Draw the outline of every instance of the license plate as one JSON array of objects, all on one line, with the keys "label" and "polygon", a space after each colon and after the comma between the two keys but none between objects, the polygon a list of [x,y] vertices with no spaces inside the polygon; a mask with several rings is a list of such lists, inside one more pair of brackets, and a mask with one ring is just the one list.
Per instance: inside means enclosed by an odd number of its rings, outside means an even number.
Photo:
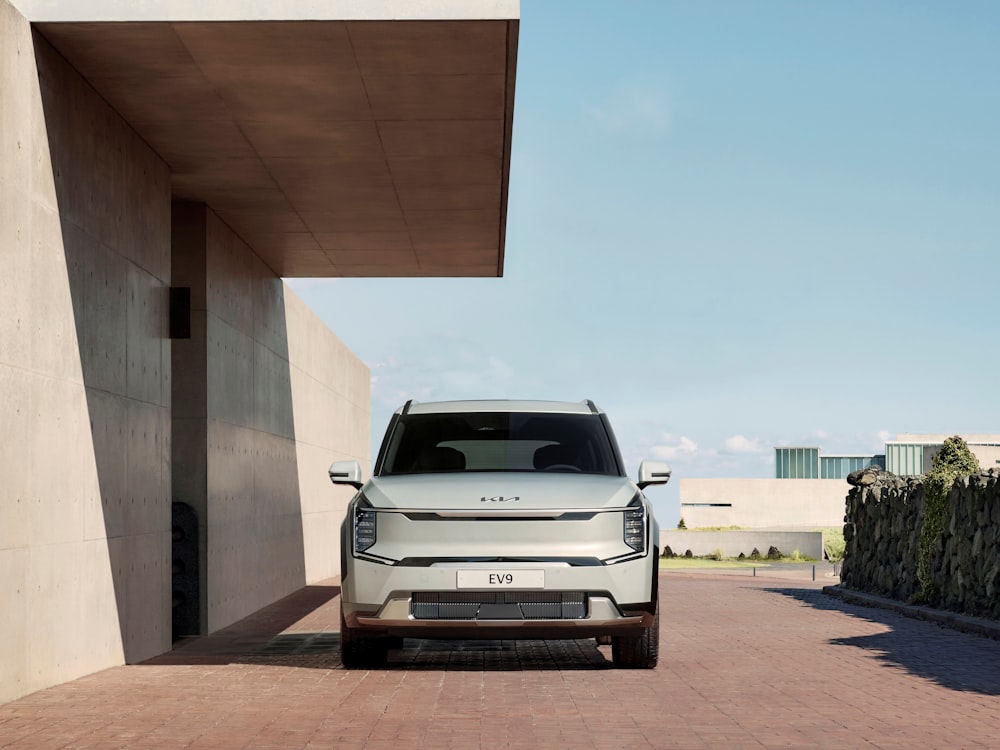
[{"label": "license plate", "polygon": [[457,570],[457,589],[544,589],[544,570],[506,569],[482,569],[478,570]]}]

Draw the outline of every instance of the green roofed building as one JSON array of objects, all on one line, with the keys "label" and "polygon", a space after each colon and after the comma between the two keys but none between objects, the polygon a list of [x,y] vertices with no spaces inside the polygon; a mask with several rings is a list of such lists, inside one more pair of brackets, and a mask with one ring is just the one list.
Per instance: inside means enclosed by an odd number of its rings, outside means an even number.
[{"label": "green roofed building", "polygon": [[851,472],[871,466],[886,468],[886,455],[837,454],[833,455],[823,455],[818,447],[775,447],[775,479],[845,479]]}]

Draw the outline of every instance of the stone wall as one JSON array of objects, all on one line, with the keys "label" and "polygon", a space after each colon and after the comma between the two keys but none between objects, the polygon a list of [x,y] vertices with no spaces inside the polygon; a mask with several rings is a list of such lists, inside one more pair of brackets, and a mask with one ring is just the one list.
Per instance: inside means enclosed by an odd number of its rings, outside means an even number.
[{"label": "stone wall", "polygon": [[[924,488],[920,478],[905,480],[882,474],[873,484],[853,487],[848,495],[845,534],[846,547],[841,579],[845,587],[907,601],[917,599],[922,588],[917,576],[921,528],[924,511]],[[1000,471],[991,469],[985,473],[957,479],[948,496],[943,535],[934,550],[931,569],[938,592],[936,599],[927,604],[969,614],[1000,619],[1000,485]]]}]

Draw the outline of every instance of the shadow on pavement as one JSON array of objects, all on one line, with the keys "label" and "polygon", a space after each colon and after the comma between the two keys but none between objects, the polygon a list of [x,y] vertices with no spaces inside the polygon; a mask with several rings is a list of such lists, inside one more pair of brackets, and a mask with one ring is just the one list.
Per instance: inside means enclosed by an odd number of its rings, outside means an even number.
[{"label": "shadow on pavement", "polygon": [[900,667],[909,673],[932,681],[944,687],[958,691],[969,691],[993,696],[1000,695],[1000,642],[946,628],[931,622],[914,619],[892,611],[850,603],[823,593],[819,590],[801,588],[768,588],[769,591],[796,599],[817,609],[839,612],[885,626],[889,631],[871,635],[829,639],[832,644],[863,649],[872,653],[882,662]]},{"label": "shadow on pavement", "polygon": [[[565,671],[611,669],[610,647],[599,647],[593,639],[567,640],[454,640],[405,639],[400,649],[390,649],[387,664],[379,670],[434,671]],[[236,661],[264,665],[322,669],[343,669],[340,659],[338,632],[283,634]]]},{"label": "shadow on pavement", "polygon": [[285,630],[299,623],[323,608],[340,595],[340,587],[328,585],[309,585],[229,626],[209,635],[181,639],[174,644],[173,650],[142,663],[153,665],[178,664],[224,664],[242,661],[249,654],[270,642]]},{"label": "shadow on pavement", "polygon": [[[245,664],[320,669],[343,669],[340,657],[339,611],[336,601],[341,588],[331,585],[307,586],[243,619],[210,635],[184,639],[175,644],[174,650],[143,663],[151,665]],[[417,671],[471,671],[596,670],[612,667],[609,647],[599,647],[593,639],[565,640],[465,640],[445,641],[404,638],[400,648],[390,650],[387,665],[381,669]]]}]

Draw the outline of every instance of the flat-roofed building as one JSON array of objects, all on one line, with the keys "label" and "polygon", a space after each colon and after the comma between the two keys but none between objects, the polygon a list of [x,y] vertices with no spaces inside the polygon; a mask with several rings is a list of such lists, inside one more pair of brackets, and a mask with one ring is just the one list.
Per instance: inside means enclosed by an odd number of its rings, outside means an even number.
[{"label": "flat-roofed building", "polygon": [[871,466],[879,466],[885,469],[885,455],[849,454],[822,454],[819,447],[796,447],[780,446],[775,448],[775,479],[845,479],[851,472]]},{"label": "flat-roofed building", "polygon": [[[934,455],[940,450],[944,441],[953,435],[947,434],[919,434],[904,433],[897,435],[896,441],[886,441],[886,469],[899,476],[916,476],[927,472],[932,468]],[[982,469],[986,469],[1000,465],[1000,435],[994,434],[958,434],[967,444],[970,450],[976,457]]]},{"label": "flat-roofed building", "polygon": [[[849,488],[845,480],[850,473],[873,466],[901,476],[921,475],[930,469],[933,458],[950,434],[899,434],[896,440],[885,442],[885,454],[824,454],[819,447],[775,446],[775,479],[736,479],[680,478],[680,513],[687,527],[796,528],[818,528],[838,526],[843,523],[845,499]],[[988,434],[961,434],[983,469],[1000,466],[1000,435]]]},{"label": "flat-roofed building", "polygon": [[325,470],[334,459],[369,461],[370,372],[282,280],[286,277],[495,277],[503,274],[519,9],[518,0],[142,0],[0,0],[0,393],[0,702],[113,665],[138,662],[169,650],[174,637],[213,632],[310,583],[339,573],[339,527],[352,490],[331,487]]}]

